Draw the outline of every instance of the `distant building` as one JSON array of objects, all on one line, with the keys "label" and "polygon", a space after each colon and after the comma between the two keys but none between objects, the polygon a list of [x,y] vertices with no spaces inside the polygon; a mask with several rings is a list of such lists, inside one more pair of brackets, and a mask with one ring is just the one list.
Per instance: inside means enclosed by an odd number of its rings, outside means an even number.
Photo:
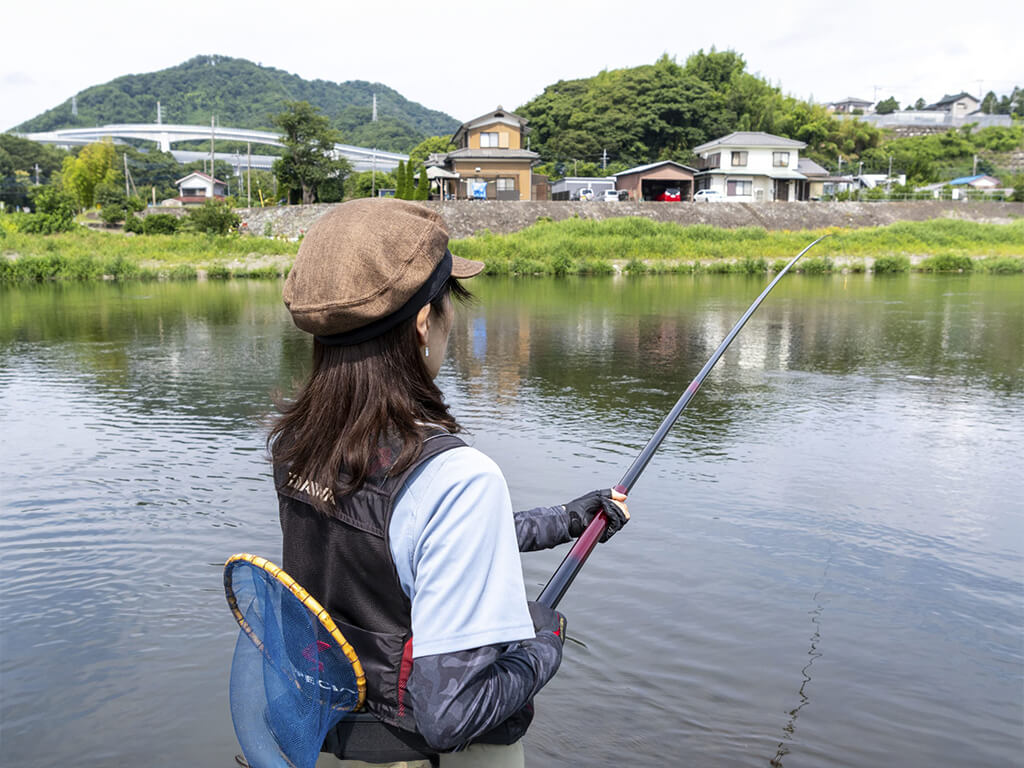
[{"label": "distant building", "polygon": [[1000,179],[987,175],[973,175],[927,185],[917,188],[917,192],[927,192],[937,199],[943,198],[947,195],[954,200],[967,200],[970,192],[974,191],[982,193],[1012,193],[1011,189],[1003,188]]},{"label": "distant building", "polygon": [[551,200],[581,200],[581,192],[590,191],[590,199],[600,198],[606,190],[616,190],[616,179],[613,175],[608,177],[567,177],[551,183]]},{"label": "distant building", "polygon": [[[614,175],[617,189],[626,193],[631,201],[652,201],[670,199],[692,202],[694,189],[694,180],[697,169],[669,160],[629,168]],[[674,195],[670,190],[678,190]]]},{"label": "distant building", "polygon": [[828,110],[836,113],[845,114],[854,114],[855,110],[860,110],[864,115],[873,111],[873,103],[869,101],[852,97],[848,97],[842,100],[830,103],[826,106]]},{"label": "distant building", "polygon": [[989,191],[1001,187],[1001,181],[997,178],[987,175],[976,175],[956,178],[948,182],[948,185],[955,187],[958,186],[968,186],[974,189]]},{"label": "distant building", "polygon": [[692,151],[702,158],[701,168],[695,177],[697,190],[712,189],[721,193],[731,202],[790,201],[800,199],[797,183],[806,180],[806,176],[798,170],[799,152],[807,143],[762,132],[735,132],[696,147]]},{"label": "distant building", "polygon": [[816,201],[834,197],[841,192],[847,192],[851,190],[854,184],[853,178],[849,176],[834,175],[811,159],[801,157],[798,161],[797,170],[805,176],[805,180],[796,180],[797,200],[804,201]]},{"label": "distant building", "polygon": [[954,95],[946,95],[940,100],[925,107],[925,111],[942,112],[948,113],[954,118],[964,117],[980,111],[981,101],[965,92]]},{"label": "distant building", "polygon": [[450,140],[458,148],[446,154],[432,157],[430,162],[436,167],[441,167],[451,175],[445,178],[458,198],[505,200],[532,200],[533,190],[532,167],[539,162],[539,154],[523,148],[523,138],[528,131],[526,119],[499,107],[493,111],[462,124]]},{"label": "distant building", "polygon": [[176,199],[181,205],[200,205],[211,199],[224,199],[227,194],[227,183],[201,172],[193,172],[176,181],[175,185],[179,188],[179,195]]}]

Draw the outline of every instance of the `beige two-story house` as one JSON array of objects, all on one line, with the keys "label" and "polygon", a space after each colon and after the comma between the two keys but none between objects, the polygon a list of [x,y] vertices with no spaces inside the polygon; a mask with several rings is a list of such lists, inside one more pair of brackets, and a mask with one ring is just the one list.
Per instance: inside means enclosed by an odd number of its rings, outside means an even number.
[{"label": "beige two-story house", "polygon": [[532,167],[539,162],[539,154],[524,148],[524,137],[527,132],[527,120],[499,107],[495,110],[462,124],[450,140],[458,148],[444,155],[431,157],[431,162],[458,176],[454,181],[455,196],[459,198],[501,200],[532,200]]}]

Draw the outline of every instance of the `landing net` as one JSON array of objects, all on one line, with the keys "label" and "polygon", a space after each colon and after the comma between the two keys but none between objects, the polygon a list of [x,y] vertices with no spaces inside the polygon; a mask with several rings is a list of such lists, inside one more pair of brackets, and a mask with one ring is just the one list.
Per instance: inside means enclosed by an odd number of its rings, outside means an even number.
[{"label": "landing net", "polygon": [[319,603],[281,569],[258,555],[238,554],[225,563],[224,584],[228,603],[241,628],[236,645],[230,677],[230,704],[235,731],[246,760],[253,768],[314,767],[326,733],[347,714],[361,706],[365,696],[365,676],[354,650]]}]

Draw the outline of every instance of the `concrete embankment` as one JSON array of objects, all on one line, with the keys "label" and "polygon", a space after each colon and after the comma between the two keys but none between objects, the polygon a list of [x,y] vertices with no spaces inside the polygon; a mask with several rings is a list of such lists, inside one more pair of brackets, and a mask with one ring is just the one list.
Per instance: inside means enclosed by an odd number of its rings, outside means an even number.
[{"label": "concrete embankment", "polygon": [[[953,218],[981,222],[1004,223],[1024,216],[1024,203],[971,202],[945,201],[801,203],[706,203],[566,202],[451,201],[422,203],[443,215],[453,240],[465,238],[486,230],[496,234],[505,234],[526,228],[543,219],[562,220],[574,217],[597,220],[625,216],[637,216],[659,221],[673,221],[683,225],[704,224],[726,228],[756,226],[771,230],[796,230],[841,227],[855,228],[887,225],[900,221],[921,221],[939,218]],[[318,205],[239,209],[245,230],[254,235],[297,237],[333,205]]]}]

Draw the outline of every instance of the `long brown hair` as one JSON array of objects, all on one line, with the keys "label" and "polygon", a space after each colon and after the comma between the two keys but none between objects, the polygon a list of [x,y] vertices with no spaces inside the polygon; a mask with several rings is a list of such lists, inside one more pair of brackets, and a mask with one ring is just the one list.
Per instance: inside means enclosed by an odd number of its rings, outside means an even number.
[{"label": "long brown hair", "polygon": [[[381,447],[392,442],[401,445],[396,457],[388,461],[388,472],[399,473],[417,459],[429,425],[437,425],[454,434],[462,430],[423,364],[414,317],[377,337],[353,346],[327,346],[313,339],[313,371],[292,402],[278,404],[280,413],[266,440],[274,463],[289,466],[290,473],[342,497],[357,490],[369,476],[379,473]],[[456,278],[450,278],[438,296],[430,302],[432,310],[444,321],[451,322],[452,306],[449,296],[464,304],[473,301],[472,295]],[[311,493],[314,506],[322,512],[329,512],[331,504]]]}]

